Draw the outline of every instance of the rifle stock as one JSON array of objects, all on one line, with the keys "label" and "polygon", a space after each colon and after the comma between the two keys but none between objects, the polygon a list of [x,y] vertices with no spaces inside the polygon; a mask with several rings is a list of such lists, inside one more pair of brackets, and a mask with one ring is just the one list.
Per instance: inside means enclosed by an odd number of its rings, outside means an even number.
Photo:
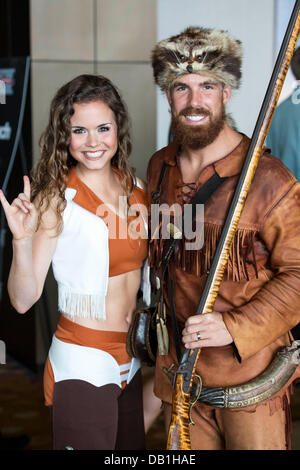
[{"label": "rifle stock", "polygon": [[[229,256],[231,246],[252,180],[254,175],[280,94],[293,54],[298,39],[300,28],[300,0],[297,0],[281,47],[265,97],[253,134],[250,146],[245,161],[229,210],[212,264],[211,268],[196,314],[203,314],[212,312]],[[189,431],[189,412],[190,392],[194,378],[196,365],[201,349],[189,351],[185,349],[176,376],[172,401],[172,415],[167,444],[167,449],[174,450],[191,450]]]},{"label": "rifle stock", "polygon": [[172,402],[172,411],[171,422],[169,430],[167,445],[167,449],[191,450],[191,446],[189,430],[190,418],[190,394],[192,383],[191,376],[189,372],[191,369],[194,377],[197,360],[200,353],[200,349],[190,350],[185,349],[185,352],[175,377],[174,388],[174,392]]},{"label": "rifle stock", "polygon": [[184,392],[183,387],[183,378],[182,374],[179,374],[176,379],[173,402],[171,422],[169,432],[167,446],[168,449],[172,449],[191,450],[191,446],[189,428],[189,417],[190,397],[189,393]]}]

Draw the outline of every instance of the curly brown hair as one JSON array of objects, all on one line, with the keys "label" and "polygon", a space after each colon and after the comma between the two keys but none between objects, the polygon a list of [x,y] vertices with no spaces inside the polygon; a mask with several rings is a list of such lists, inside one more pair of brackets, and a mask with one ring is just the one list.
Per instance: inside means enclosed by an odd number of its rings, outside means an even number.
[{"label": "curly brown hair", "polygon": [[58,90],[51,103],[49,120],[48,124],[39,141],[41,157],[32,172],[32,200],[38,200],[39,214],[39,225],[43,215],[50,205],[51,200],[58,197],[55,209],[57,217],[57,233],[61,232],[63,227],[62,218],[62,213],[66,205],[64,194],[66,188],[69,169],[77,164],[76,160],[70,155],[69,148],[71,136],[71,127],[70,120],[74,112],[73,104],[78,103],[85,103],[97,101],[103,101],[114,113],[118,130],[118,149],[111,162],[119,171],[121,178],[121,184],[128,201],[133,192],[135,179],[134,170],[128,165],[128,159],[132,149],[129,129],[130,123],[126,107],[118,91],[109,79],[103,76],[83,74],[73,79]]}]

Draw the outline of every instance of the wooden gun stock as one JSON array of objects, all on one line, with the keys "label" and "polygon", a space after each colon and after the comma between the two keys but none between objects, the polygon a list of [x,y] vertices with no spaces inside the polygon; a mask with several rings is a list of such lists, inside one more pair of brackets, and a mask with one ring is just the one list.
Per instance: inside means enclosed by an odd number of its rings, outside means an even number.
[{"label": "wooden gun stock", "polygon": [[183,374],[178,374],[176,378],[172,408],[171,424],[170,425],[167,446],[168,449],[172,449],[191,450],[190,434],[189,429],[190,422],[189,419],[190,397],[190,393],[184,392],[183,387]]},{"label": "wooden gun stock", "polygon": [[200,353],[200,349],[193,350],[185,350],[184,355],[175,377],[175,382],[172,403],[172,411],[171,422],[169,430],[167,445],[167,449],[191,450],[191,446],[189,430],[190,420],[190,394],[194,375],[198,357]]},{"label": "wooden gun stock", "polygon": [[[231,246],[245,201],[253,178],[280,94],[293,54],[299,36],[300,24],[300,0],[297,0],[284,38],[257,122],[253,134],[251,142],[245,161],[221,235],[211,268],[196,314],[203,314],[212,312],[229,256]],[[167,449],[174,450],[191,450],[189,431],[189,418],[190,392],[194,378],[196,365],[200,352],[200,348],[189,351],[185,349],[177,372],[172,403],[172,416],[168,438]]]}]

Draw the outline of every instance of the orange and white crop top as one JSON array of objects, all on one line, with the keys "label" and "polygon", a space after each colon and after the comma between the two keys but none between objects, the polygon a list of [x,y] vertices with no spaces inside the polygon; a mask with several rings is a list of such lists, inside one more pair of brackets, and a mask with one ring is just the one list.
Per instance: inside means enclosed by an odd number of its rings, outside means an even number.
[{"label": "orange and white crop top", "polygon": [[[76,316],[100,319],[105,319],[105,298],[107,290],[108,278],[141,268],[147,256],[148,250],[146,213],[147,209],[147,199],[145,191],[136,186],[130,199],[130,211],[128,220],[123,219],[116,214],[114,210],[103,203],[90,188],[83,183],[78,177],[74,167],[69,174],[65,196],[67,204],[63,214],[63,230],[58,239],[56,248],[52,261],[53,272],[58,285],[59,310],[72,317]],[[143,283],[145,288],[144,297],[145,302],[149,304],[150,298],[148,277],[149,271],[148,265],[143,268]]]}]

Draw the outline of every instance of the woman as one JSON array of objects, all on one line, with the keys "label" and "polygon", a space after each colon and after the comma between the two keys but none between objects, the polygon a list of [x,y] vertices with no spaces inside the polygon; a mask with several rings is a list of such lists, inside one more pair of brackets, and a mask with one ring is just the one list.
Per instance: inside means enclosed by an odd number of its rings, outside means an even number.
[{"label": "woman", "polygon": [[12,304],[19,313],[25,313],[40,297],[51,261],[58,288],[60,318],[45,367],[44,380],[45,402],[52,410],[53,449],[141,449],[145,448],[142,406],[141,372],[138,361],[129,357],[126,351],[126,337],[141,280],[141,267],[147,255],[147,236],[144,225],[146,198],[144,190],[138,187],[128,160],[131,149],[128,117],[123,103],[116,89],[108,79],[102,76],[82,75],[69,82],[58,91],[52,102],[48,125],[41,139],[41,158],[34,172],[32,188],[28,178],[24,176],[24,191],[9,205],[1,191],[0,197],[13,237],[13,258],[8,283],[8,290]]}]

